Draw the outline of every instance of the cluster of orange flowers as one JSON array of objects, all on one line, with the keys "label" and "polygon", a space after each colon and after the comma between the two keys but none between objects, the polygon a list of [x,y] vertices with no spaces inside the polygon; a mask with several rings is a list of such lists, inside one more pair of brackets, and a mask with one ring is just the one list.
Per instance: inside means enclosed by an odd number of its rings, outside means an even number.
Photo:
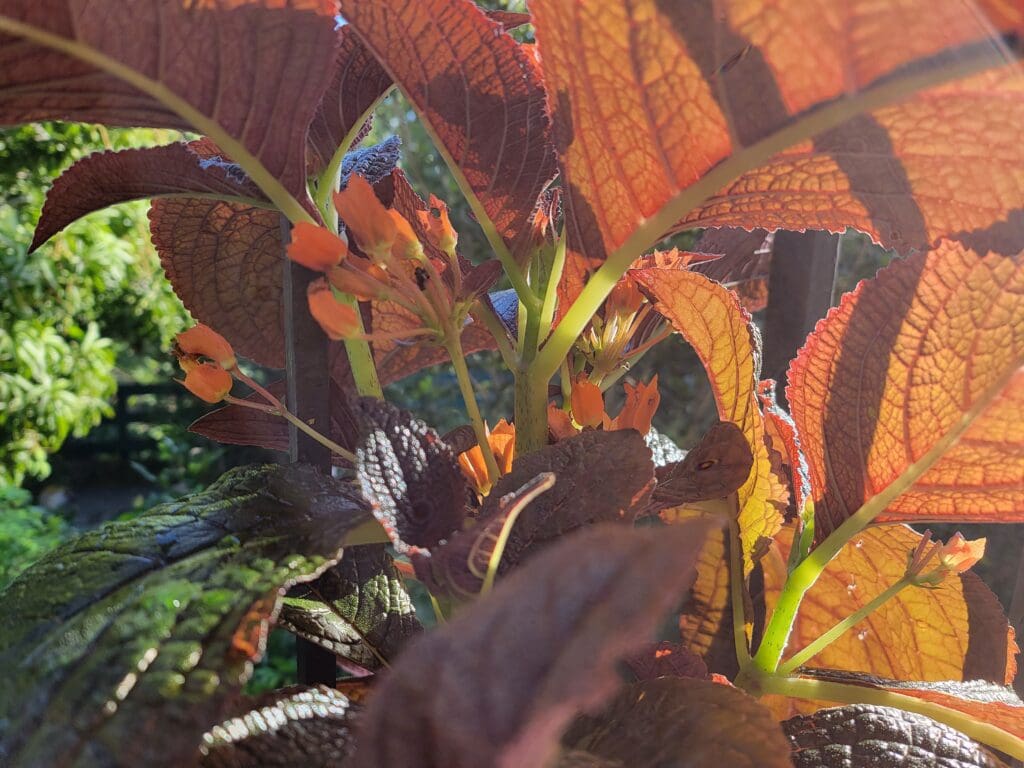
[{"label": "cluster of orange flowers", "polygon": [[[404,335],[442,334],[447,331],[446,322],[456,314],[454,304],[461,295],[461,270],[456,254],[457,234],[451,224],[446,205],[432,194],[429,210],[417,211],[420,227],[430,245],[446,257],[446,264],[436,264],[428,257],[410,222],[397,210],[384,207],[365,178],[352,175],[345,189],[334,194],[335,206],[349,237],[354,239],[365,258],[350,252],[349,242],[324,227],[302,221],[294,226],[287,252],[289,259],[325,275],[309,284],[308,295],[309,311],[331,339],[340,340],[362,337],[361,325],[355,305],[338,302],[332,288],[363,301],[385,300],[394,302],[423,319],[426,328],[410,331]],[[439,271],[451,268],[451,289],[441,279]]]},{"label": "cluster of orange flowers", "polygon": [[196,396],[208,403],[220,402],[228,396],[233,384],[233,375],[239,372],[236,356],[229,342],[222,336],[207,326],[200,324],[177,335],[176,340],[175,353],[181,368],[185,374],[183,385]]}]

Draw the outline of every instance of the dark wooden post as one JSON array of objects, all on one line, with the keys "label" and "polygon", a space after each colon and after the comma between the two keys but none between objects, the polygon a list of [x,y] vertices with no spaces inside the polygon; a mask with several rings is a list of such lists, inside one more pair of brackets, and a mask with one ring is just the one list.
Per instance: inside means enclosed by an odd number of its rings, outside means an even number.
[{"label": "dark wooden post", "polygon": [[[306,293],[309,282],[317,276],[314,272],[285,259],[283,293],[286,357],[287,405],[292,412],[322,432],[329,434],[330,426],[329,394],[330,390],[330,372],[328,362],[328,340],[307,309]],[[311,685],[322,684],[333,685],[337,677],[336,661],[332,653],[302,638],[297,638],[297,674],[299,683]],[[309,463],[328,474],[332,469],[331,451],[291,425],[289,444],[291,461]],[[290,224],[282,216],[282,242],[288,244],[290,236]]]},{"label": "dark wooden post", "polygon": [[762,379],[772,378],[778,382],[778,398],[781,405],[785,405],[785,376],[789,364],[818,320],[824,317],[831,305],[840,241],[840,236],[824,232],[811,231],[804,233],[781,231],[775,234],[769,280],[769,295],[764,328],[764,356],[762,368]]}]

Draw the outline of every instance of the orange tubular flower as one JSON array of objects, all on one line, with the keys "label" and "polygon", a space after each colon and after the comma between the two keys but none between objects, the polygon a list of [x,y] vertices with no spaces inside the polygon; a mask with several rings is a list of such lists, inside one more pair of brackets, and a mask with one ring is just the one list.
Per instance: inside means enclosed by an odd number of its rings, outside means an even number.
[{"label": "orange tubular flower", "polygon": [[327,229],[308,222],[297,222],[291,231],[291,241],[287,247],[287,255],[289,259],[312,270],[326,272],[340,263],[348,252],[347,243]]},{"label": "orange tubular flower", "polygon": [[359,333],[359,319],[354,308],[338,302],[324,278],[311,282],[307,290],[307,298],[310,312],[330,339],[335,340],[342,340],[353,337]]},{"label": "orange tubular flower", "polygon": [[547,417],[548,429],[555,442],[571,437],[579,433],[573,424],[570,415],[565,411],[552,403],[548,403]]},{"label": "orange tubular flower", "polygon": [[635,281],[627,276],[623,276],[612,289],[606,301],[606,317],[617,315],[623,317],[628,317],[634,314],[639,310],[644,298]]},{"label": "orange tubular flower", "polygon": [[939,561],[942,567],[954,573],[963,573],[972,567],[984,556],[987,540],[983,538],[969,541],[964,538],[961,533],[957,532],[939,550],[938,555]]},{"label": "orange tubular flower", "polygon": [[571,409],[574,420],[582,427],[590,427],[595,428],[601,425],[605,418],[603,396],[599,387],[587,380],[585,376],[580,376],[572,386],[571,395]]},{"label": "orange tubular flower", "polygon": [[628,383],[624,385],[626,396],[624,405],[618,416],[614,420],[610,420],[605,417],[605,430],[636,429],[641,435],[645,435],[650,431],[653,418],[660,402],[660,394],[658,388],[658,378],[656,374],[647,385],[642,383],[633,386]]},{"label": "orange tubular flower", "polygon": [[[511,471],[515,445],[515,426],[502,418],[493,430],[488,430],[488,444],[497,461],[498,468],[503,475]],[[458,460],[460,467],[467,479],[479,495],[485,495],[492,489],[481,446],[476,445],[459,455]]]},{"label": "orange tubular flower", "polygon": [[[332,285],[341,292],[349,294],[361,301],[381,300],[389,298],[388,286],[388,273],[380,267],[364,259],[354,259],[348,262],[347,268],[333,267],[327,274],[327,278]],[[356,262],[360,262],[360,266],[356,267]]]},{"label": "orange tubular flower", "polygon": [[396,239],[396,223],[389,212],[376,196],[372,187],[362,176],[351,175],[345,189],[334,194],[335,206],[348,231],[353,234],[362,250],[377,259],[382,260],[387,257]]},{"label": "orange tubular flower", "polygon": [[387,210],[395,225],[395,238],[391,250],[392,256],[399,259],[420,260],[424,258],[423,248],[410,224],[401,213],[394,209]]},{"label": "orange tubular flower", "polygon": [[237,366],[237,360],[230,344],[224,337],[204,324],[197,325],[177,335],[176,340],[179,349],[188,356],[208,358],[227,371]]},{"label": "orange tubular flower", "polygon": [[[432,193],[429,199],[429,210],[416,212],[427,234],[427,238],[431,245],[443,252],[450,255],[454,253],[457,244],[458,236],[451,224],[447,205]],[[438,210],[438,216],[433,215],[434,210]]]},{"label": "orange tubular flower", "polygon": [[215,363],[199,363],[184,357],[181,362],[186,375],[182,384],[193,394],[207,403],[216,403],[222,401],[228,394],[232,388],[233,380],[231,374]]}]

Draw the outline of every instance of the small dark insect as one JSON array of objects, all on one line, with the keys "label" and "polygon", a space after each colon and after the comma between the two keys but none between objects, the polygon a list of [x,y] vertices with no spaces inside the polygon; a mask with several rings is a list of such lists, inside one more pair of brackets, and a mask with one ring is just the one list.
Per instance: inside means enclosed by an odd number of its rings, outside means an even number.
[{"label": "small dark insect", "polygon": [[736,53],[731,56],[715,70],[711,77],[712,79],[721,74],[727,73],[737,65],[749,54],[753,47],[753,44],[749,43]]},{"label": "small dark insect", "polygon": [[427,281],[429,278],[427,271],[422,267],[417,267],[415,270],[415,278],[418,286],[421,291],[425,289]]}]

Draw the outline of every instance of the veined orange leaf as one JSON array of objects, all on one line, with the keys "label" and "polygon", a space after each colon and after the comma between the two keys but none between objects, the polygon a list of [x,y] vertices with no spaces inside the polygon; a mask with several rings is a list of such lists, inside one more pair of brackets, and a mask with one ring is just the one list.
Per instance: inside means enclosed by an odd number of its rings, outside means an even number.
[{"label": "veined orange leaf", "polygon": [[877,521],[1024,522],[1024,281],[1024,263],[993,253],[982,255],[952,242],[933,251],[896,262],[853,291],[820,323],[791,366],[787,393],[809,468],[815,507],[816,537],[819,541],[859,509]]},{"label": "veined orange leaf", "polygon": [[[993,80],[972,80],[973,95],[955,94],[940,108],[933,93],[896,108],[916,91],[1005,64],[1014,57],[993,30],[1018,31],[1022,25],[1020,7],[1010,3],[915,0],[881,4],[865,0],[836,4],[820,0],[765,2],[673,3],[656,0],[532,0],[533,12],[566,196],[569,242],[592,259],[618,253],[617,266],[654,243],[682,219],[685,226],[805,227],[858,225],[901,244],[992,224],[1024,204],[1024,179],[1002,151],[991,154],[991,110],[1017,109],[1020,76],[1013,68]],[[792,146],[790,162],[809,160],[782,185],[789,194],[775,196],[774,156]],[[918,230],[909,225],[918,197],[930,195],[936,182],[941,188]],[[1015,160],[1022,151],[1012,128],[995,140]],[[861,113],[873,113],[868,122],[843,125]],[[982,154],[990,157],[983,170],[970,168]],[[920,110],[930,115],[929,129],[921,132]],[[949,187],[927,176],[938,168]],[[770,208],[776,216],[765,222],[760,215]],[[947,206],[952,193],[963,205]]]},{"label": "veined orange leaf", "polygon": [[755,389],[758,375],[754,334],[756,330],[735,294],[700,274],[680,269],[650,267],[630,270],[629,274],[651,295],[656,308],[693,347],[705,368],[713,390],[720,420],[733,422],[741,429],[749,442],[754,459],[748,479],[738,492],[740,508],[739,523],[746,573],[752,566],[751,556],[760,539],[771,539],[782,525],[781,507],[785,506],[789,493],[772,472],[762,415],[758,406]]},{"label": "veined orange leaf", "polygon": [[[808,667],[861,672],[894,679],[931,681],[984,679],[1002,685],[1011,683],[1016,670],[1014,634],[995,596],[974,573],[950,574],[937,589],[906,587],[804,665]],[[918,544],[922,536],[903,524],[866,528],[838,553],[805,596],[786,648],[791,656],[843,619],[861,608],[904,576],[908,555]],[[791,529],[777,537],[773,551],[764,558],[765,600],[770,610],[786,577]]]}]

